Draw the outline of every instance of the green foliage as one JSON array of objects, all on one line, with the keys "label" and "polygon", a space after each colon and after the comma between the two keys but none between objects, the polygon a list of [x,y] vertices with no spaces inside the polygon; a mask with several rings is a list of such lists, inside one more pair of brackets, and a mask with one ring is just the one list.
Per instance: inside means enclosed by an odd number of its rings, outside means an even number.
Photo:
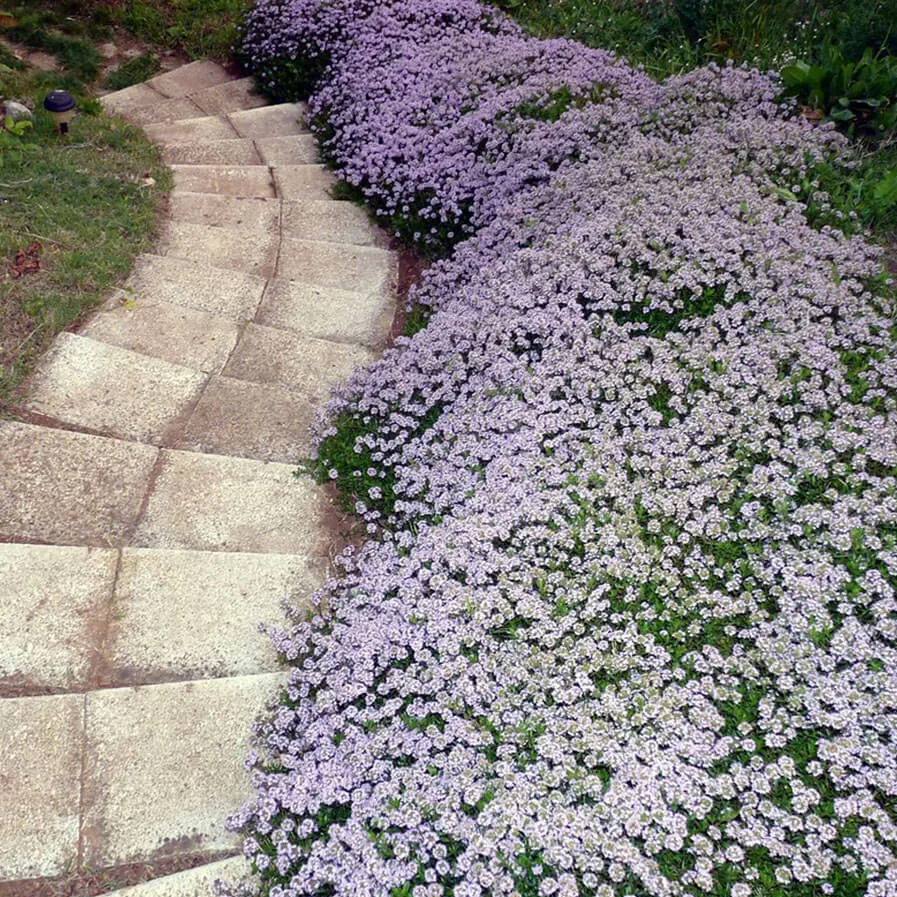
[{"label": "green foliage", "polygon": [[115,0],[112,5],[113,20],[136,36],[158,47],[176,48],[192,58],[207,57],[223,61],[230,60],[237,40],[237,27],[251,4],[246,0],[130,0]]},{"label": "green foliage", "polygon": [[113,91],[122,89],[142,82],[152,77],[159,69],[159,57],[154,54],[142,54],[126,61],[108,75],[104,83],[104,87]]},{"label": "green foliage", "polygon": [[[0,193],[3,211],[0,220],[0,262],[5,270],[19,252],[33,248],[40,267],[0,281],[0,402],[5,403],[11,391],[28,372],[35,356],[48,345],[54,335],[74,322],[127,274],[136,255],[149,247],[155,227],[157,206],[170,181],[166,170],[159,165],[158,154],[139,130],[107,117],[82,114],[89,100],[77,93],[79,112],[71,124],[68,139],[56,135],[51,117],[40,108],[46,90],[59,85],[59,76],[52,73],[10,74],[0,77],[0,94],[18,96],[36,107],[34,126],[0,131]],[[150,171],[154,184],[143,178]]]},{"label": "green foliage", "polygon": [[820,110],[850,134],[880,135],[897,128],[897,57],[889,55],[881,49],[877,52],[868,47],[859,60],[854,61],[847,57],[839,46],[833,45],[820,49],[814,62],[798,61],[783,68],[781,74],[787,95],[795,96],[805,105]]}]

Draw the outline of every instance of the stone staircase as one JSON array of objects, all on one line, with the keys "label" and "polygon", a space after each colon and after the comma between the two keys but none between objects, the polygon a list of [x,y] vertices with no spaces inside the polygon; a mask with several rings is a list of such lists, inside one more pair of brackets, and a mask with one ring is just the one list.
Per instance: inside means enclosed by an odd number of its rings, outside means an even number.
[{"label": "stone staircase", "polygon": [[396,261],[360,209],[331,198],[332,177],[318,162],[301,105],[268,105],[242,80],[209,62],[196,62],[102,99],[107,110],[138,124],[160,147],[176,183],[156,252],[141,256],[124,287],[76,333],[62,333],[42,361],[12,419],[0,421],[0,896],[89,893],[67,884],[101,872],[125,884],[135,865],[154,873],[199,863],[196,867],[115,892],[130,897],[184,897],[208,893],[212,879],[246,876],[237,838],[224,830],[224,818],[252,795],[244,765],[252,722],[276,693],[284,675],[258,623],[280,621],[283,598],[301,603],[324,580],[333,548],[333,511],[322,489],[293,471],[309,448],[308,423],[333,386],[383,346],[393,318]]}]

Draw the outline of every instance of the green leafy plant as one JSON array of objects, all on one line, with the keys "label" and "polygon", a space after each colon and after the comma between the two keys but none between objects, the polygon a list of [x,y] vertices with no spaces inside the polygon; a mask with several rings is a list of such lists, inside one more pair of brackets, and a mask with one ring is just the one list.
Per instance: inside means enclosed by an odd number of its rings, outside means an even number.
[{"label": "green leafy plant", "polygon": [[786,94],[797,97],[804,105],[823,111],[825,115],[851,134],[874,136],[893,130],[897,124],[897,58],[880,50],[876,52],[868,47],[859,60],[853,61],[845,57],[841,47],[832,44],[821,51],[816,62],[797,61],[783,68],[781,74]]}]

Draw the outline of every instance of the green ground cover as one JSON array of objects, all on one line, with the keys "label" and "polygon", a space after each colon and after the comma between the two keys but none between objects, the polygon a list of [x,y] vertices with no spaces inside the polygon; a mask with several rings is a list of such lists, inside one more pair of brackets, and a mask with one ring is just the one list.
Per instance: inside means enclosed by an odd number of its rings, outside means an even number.
[{"label": "green ground cover", "polygon": [[[0,130],[0,384],[0,406],[9,402],[12,392],[56,333],[74,323],[126,276],[136,255],[151,246],[159,204],[168,183],[167,171],[159,164],[158,154],[138,129],[101,114],[98,102],[86,93],[78,75],[15,70],[8,56],[0,61],[0,97],[20,99],[37,110],[33,126],[22,125]],[[75,93],[80,111],[72,123],[67,138],[56,135],[51,117],[40,106],[49,89],[66,87]]]}]

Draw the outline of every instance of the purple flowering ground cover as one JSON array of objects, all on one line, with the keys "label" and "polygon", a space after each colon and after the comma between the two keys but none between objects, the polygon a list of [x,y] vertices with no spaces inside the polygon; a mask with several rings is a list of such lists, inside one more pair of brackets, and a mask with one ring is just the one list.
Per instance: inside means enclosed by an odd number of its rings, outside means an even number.
[{"label": "purple flowering ground cover", "polygon": [[879,251],[830,205],[813,177],[818,165],[849,164],[842,138],[775,103],[776,85],[756,72],[709,67],[657,84],[611,55],[566,42],[526,39],[509,20],[471,0],[261,0],[246,23],[246,48],[261,81],[318,73],[310,103],[324,148],[342,176],[411,241],[444,254],[425,273],[414,299],[430,310],[429,324],[346,384],[321,432],[319,462],[355,499],[373,538],[343,559],[345,571],[316,597],[318,612],[274,636],[293,669],[279,707],[260,727],[251,766],[258,797],[231,820],[272,897],[499,897],[671,897],[676,894],[727,897],[893,897],[897,892],[897,327]]}]

